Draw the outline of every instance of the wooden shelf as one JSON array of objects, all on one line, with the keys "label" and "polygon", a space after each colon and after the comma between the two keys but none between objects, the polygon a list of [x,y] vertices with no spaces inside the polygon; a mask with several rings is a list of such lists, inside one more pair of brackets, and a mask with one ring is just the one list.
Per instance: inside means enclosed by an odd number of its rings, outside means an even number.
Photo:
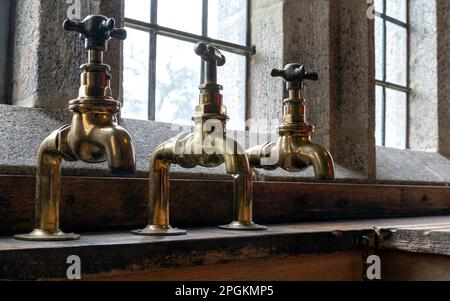
[{"label": "wooden shelf", "polygon": [[148,237],[132,236],[129,232],[96,234],[86,234],[78,241],[52,243],[16,241],[9,237],[0,238],[0,279],[32,279],[65,278],[67,268],[66,261],[70,255],[76,255],[83,259],[83,274],[92,275],[115,272],[126,273],[140,273],[168,268],[204,266],[218,264],[229,264],[256,260],[290,258],[303,255],[342,252],[359,252],[355,243],[361,236],[372,232],[374,227],[394,233],[380,246],[389,250],[395,249],[406,251],[450,256],[449,242],[450,238],[450,217],[421,218],[355,221],[275,225],[271,226],[268,232],[228,232],[214,228],[192,229],[187,236],[171,237]]}]

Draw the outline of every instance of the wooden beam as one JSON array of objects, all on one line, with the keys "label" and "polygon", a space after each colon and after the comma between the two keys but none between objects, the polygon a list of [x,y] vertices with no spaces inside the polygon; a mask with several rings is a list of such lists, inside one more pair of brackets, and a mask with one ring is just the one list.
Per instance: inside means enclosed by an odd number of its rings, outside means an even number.
[{"label": "wooden beam", "polygon": [[[299,183],[255,182],[254,187],[254,217],[256,222],[269,224],[354,219],[387,218],[441,215],[450,215],[450,187],[369,185],[345,184]],[[142,227],[148,222],[148,179],[110,178],[91,178],[63,177],[62,182],[61,225],[66,231],[87,232],[92,231],[125,230]],[[233,184],[229,181],[171,180],[171,220],[174,225],[182,227],[193,227],[214,226],[230,222],[232,212]],[[33,226],[35,181],[33,176],[0,176],[0,235],[9,235],[30,230]]]},{"label": "wooden beam", "polygon": [[[121,232],[94,234],[84,234],[80,241],[58,242],[37,242],[33,243],[15,240],[10,237],[0,238],[0,279],[18,280],[47,279],[54,278],[63,279],[66,274],[68,257],[75,254],[83,260],[83,278],[93,274],[95,279],[132,279],[147,280],[154,279],[167,280],[173,277],[184,277],[191,273],[191,279],[202,279],[209,270],[223,270],[224,274],[218,276],[218,280],[252,279],[257,280],[284,280],[282,270],[287,271],[285,276],[293,280],[305,278],[317,280],[312,266],[308,267],[304,256],[319,254],[330,259],[330,264],[344,264],[344,270],[348,269],[350,262],[345,263],[329,254],[344,252],[350,254],[357,254],[358,263],[362,263],[361,251],[357,243],[360,237],[370,234],[375,226],[384,234],[386,230],[394,235],[384,237],[376,254],[381,255],[382,264],[391,264],[383,255],[392,250],[399,251],[418,252],[422,255],[432,254],[450,260],[450,247],[448,249],[450,217],[432,217],[335,222],[270,225],[270,231],[250,232],[225,231],[215,228],[190,229],[188,235],[172,237],[144,237],[132,235],[127,231]],[[267,263],[267,274],[263,275],[263,261]],[[305,270],[294,271],[296,266],[304,266]],[[322,276],[331,276],[334,272],[330,270]],[[383,280],[388,275],[382,267]],[[438,231],[440,235],[428,235]],[[311,262],[318,258],[311,256]],[[448,270],[448,264],[441,267]],[[256,275],[268,278],[253,277]],[[360,264],[357,269],[361,272]]]},{"label": "wooden beam", "polygon": [[[243,232],[225,231],[215,228],[190,229],[189,235],[172,237],[144,237],[132,235],[128,232],[119,233],[85,234],[79,241],[59,242],[37,242],[33,243],[14,240],[10,238],[0,238],[0,279],[17,280],[34,280],[66,277],[67,265],[67,258],[74,254],[81,258],[83,275],[93,275],[120,271],[121,274],[146,272],[161,269],[179,267],[190,267],[228,263],[236,263],[261,259],[286,258],[309,254],[343,252],[354,251],[354,238],[366,233],[364,225],[353,223],[337,226],[333,224],[323,225],[292,225],[272,226],[270,231]],[[338,228],[342,231],[334,231]]]},{"label": "wooden beam", "polygon": [[380,253],[381,261],[381,266],[382,280],[387,281],[449,281],[450,277],[450,256],[444,256],[425,254],[417,254],[405,252],[391,251],[384,251]]},{"label": "wooden beam", "polygon": [[279,257],[231,263],[190,267],[166,268],[159,268],[150,270],[145,272],[129,273],[122,273],[118,272],[96,275],[90,275],[84,278],[84,280],[93,281],[200,281],[211,281],[211,275],[214,275],[214,281],[361,281],[362,267],[361,253],[356,251],[354,252],[342,252],[326,254],[312,255],[307,255],[284,258]]}]

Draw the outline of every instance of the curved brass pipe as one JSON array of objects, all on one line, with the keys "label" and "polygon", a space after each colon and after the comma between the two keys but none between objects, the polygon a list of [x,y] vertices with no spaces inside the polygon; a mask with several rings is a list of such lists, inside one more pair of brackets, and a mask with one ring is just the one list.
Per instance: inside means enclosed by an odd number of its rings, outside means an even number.
[{"label": "curved brass pipe", "polygon": [[36,181],[36,203],[35,230],[28,234],[15,236],[15,238],[23,240],[48,241],[75,240],[81,236],[72,233],[66,234],[59,229],[60,181],[61,176],[60,171],[61,160],[72,161],[81,160],[88,163],[101,163],[107,161],[113,173],[118,174],[135,173],[135,160],[134,149],[131,137],[126,130],[115,124],[104,124],[100,126],[86,121],[91,118],[80,116],[89,114],[74,114],[72,125],[64,127],[54,132],[46,138],[39,149]]},{"label": "curved brass pipe", "polygon": [[177,139],[173,139],[162,144],[155,149],[150,159],[150,184],[149,188],[150,206],[151,210],[149,224],[145,229],[132,231],[133,234],[142,235],[150,235],[147,233],[151,233],[156,236],[159,235],[163,236],[168,235],[181,235],[186,234],[186,230],[177,229],[170,226],[170,210],[169,206],[170,196],[170,167],[175,158],[173,150],[174,143]]},{"label": "curved brass pipe", "polygon": [[129,133],[118,125],[117,116],[122,105],[111,97],[109,66],[103,63],[103,53],[107,47],[107,43],[112,36],[124,40],[127,33],[122,29],[114,29],[115,20],[102,16],[95,15],[86,17],[81,23],[67,20],[63,23],[66,30],[80,32],[89,56],[89,63],[82,66],[81,82],[78,98],[69,102],[69,110],[73,112],[71,126],[65,126],[48,136],[39,148],[37,170],[36,195],[35,230],[29,234],[15,236],[15,238],[23,240],[48,241],[71,240],[78,239],[80,235],[63,233],[59,228],[60,180],[61,160],[72,161],[80,160],[89,163],[98,163],[107,162],[112,172],[116,174],[127,174],[135,172],[135,154],[132,139]]},{"label": "curved brass pipe", "polygon": [[[216,145],[217,148],[215,152],[208,148],[208,154],[204,153],[207,146],[203,145],[198,139],[201,135],[183,133],[178,136],[158,146],[152,154],[150,161],[150,206],[151,210],[149,224],[146,228],[139,230],[132,231],[133,234],[140,235],[152,235],[156,236],[183,235],[187,233],[185,230],[174,228],[170,225],[170,168],[172,164],[177,164],[185,168],[193,168],[197,166],[215,167],[225,164],[227,173],[235,175],[234,187],[233,204],[234,211],[233,222],[219,228],[230,230],[265,230],[266,227],[255,224],[252,220],[252,189],[251,172],[247,157],[242,147],[235,141],[229,138],[223,139],[224,145]],[[202,148],[199,155],[189,153],[185,150],[192,150],[196,145]]]},{"label": "curved brass pipe", "polygon": [[169,171],[171,164],[176,164],[184,168],[193,168],[199,166],[209,168],[217,167],[225,164],[227,173],[235,176],[234,201],[234,221],[226,226],[220,226],[220,228],[230,230],[264,230],[268,228],[252,223],[252,186],[250,165],[245,151],[238,142],[226,136],[226,123],[228,119],[226,108],[222,103],[221,86],[217,84],[217,66],[223,66],[226,60],[219,50],[203,43],[198,43],[195,48],[195,52],[202,58],[205,75],[205,82],[200,87],[199,104],[196,108],[193,120],[195,124],[193,133],[183,133],[159,146],[152,154],[150,162],[150,203],[151,210],[149,225],[144,229],[132,231],[135,235],[183,235],[186,231],[172,228],[169,223],[170,177]]},{"label": "curved brass pipe", "polygon": [[64,127],[54,132],[45,139],[41,145],[38,152],[38,159],[36,183],[35,223],[36,227],[34,231],[28,234],[14,236],[16,239],[41,241],[56,240],[71,240],[78,239],[80,235],[72,234],[66,234],[59,229],[59,215],[60,195],[61,161],[63,156],[60,151],[60,147],[59,143],[61,134],[68,128]]},{"label": "curved brass pipe", "polygon": [[116,116],[108,112],[85,112],[74,114],[71,125],[71,129],[68,135],[68,146],[77,159],[89,163],[101,163],[107,161],[111,172],[115,174],[127,174],[134,173],[135,169],[135,154],[131,136],[126,130],[117,124]]},{"label": "curved brass pipe", "polygon": [[228,174],[234,174],[235,179],[234,184],[233,211],[233,222],[228,225],[220,226],[220,228],[228,230],[264,230],[268,228],[264,226],[256,225],[253,221],[253,206],[252,202],[253,184],[251,177],[251,170],[249,161],[244,150],[241,145],[232,139],[227,138],[227,147],[224,158],[226,169]]},{"label": "curved brass pipe", "polygon": [[316,178],[320,180],[334,180],[335,176],[334,161],[329,151],[319,145],[315,144],[306,144],[299,147],[299,156],[304,158],[303,160],[313,166]]},{"label": "curved brass pipe", "polygon": [[247,152],[251,166],[262,169],[273,170],[280,168],[290,172],[300,172],[306,170],[308,167],[313,166],[316,178],[320,180],[335,180],[335,175],[334,162],[332,157],[328,150],[318,145],[311,142],[310,139],[300,135],[288,134],[279,138],[277,144],[269,143],[261,146],[257,146],[248,150]]}]

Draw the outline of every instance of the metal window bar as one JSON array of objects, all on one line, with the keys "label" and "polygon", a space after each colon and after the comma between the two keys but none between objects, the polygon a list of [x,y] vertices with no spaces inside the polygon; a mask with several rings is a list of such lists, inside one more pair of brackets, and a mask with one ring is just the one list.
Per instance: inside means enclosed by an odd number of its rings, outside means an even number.
[{"label": "metal window bar", "polygon": [[[248,79],[250,56],[256,53],[256,48],[253,46],[248,46],[251,44],[250,33],[250,20],[247,16],[247,42],[246,46],[228,42],[222,40],[214,39],[208,37],[208,0],[203,0],[202,5],[202,35],[198,35],[158,25],[158,0],[151,0],[151,14],[150,23],[144,22],[129,18],[125,18],[125,26],[133,29],[147,32],[150,34],[149,67],[148,116],[149,120],[156,120],[156,69],[157,47],[157,36],[159,35],[193,43],[204,42],[217,47],[222,50],[236,54],[245,56],[247,73],[246,78],[246,101],[248,98]],[[247,1],[247,15],[249,16],[250,1]],[[202,82],[204,78],[204,70],[200,67]]]},{"label": "metal window bar", "polygon": [[[202,0],[202,36],[204,37],[208,36],[208,0]],[[203,67],[202,66],[201,60],[200,60],[201,80],[201,82],[204,82],[205,76],[205,71]]]},{"label": "metal window bar", "polygon": [[[246,53],[246,68],[245,70],[246,74],[245,81],[246,79],[245,92],[245,121],[249,121],[251,114],[249,103],[251,90],[250,92],[250,82],[249,80],[251,72],[251,57],[256,51],[255,47],[252,47],[252,53]],[[247,0],[247,22],[246,27],[247,25],[246,31],[247,29],[246,36],[247,36],[246,45],[249,46],[252,44],[251,18],[252,4],[252,0]],[[249,131],[250,129],[247,124],[245,130]]]},{"label": "metal window bar", "polygon": [[[394,18],[387,15],[387,0],[383,0],[383,11],[377,11],[378,15],[382,20],[383,28],[382,51],[383,51],[382,74],[382,80],[375,80],[376,85],[382,87],[382,96],[381,107],[382,116],[381,120],[382,124],[382,146],[386,146],[386,89],[388,88],[406,93],[407,100],[406,107],[407,120],[406,125],[406,148],[409,148],[409,102],[411,89],[410,88],[410,72],[409,68],[410,52],[410,40],[409,11],[409,0],[405,0],[407,9],[406,16],[406,22]],[[391,83],[387,81],[387,21],[406,29],[407,41],[407,64],[406,68],[407,84],[406,86]]]},{"label": "metal window bar", "polygon": [[[148,98],[148,120],[156,120],[156,77],[157,41],[157,34],[154,32],[150,32],[149,56],[149,75]],[[157,24],[158,20],[158,0],[152,0],[151,3],[150,22],[156,24]]]}]

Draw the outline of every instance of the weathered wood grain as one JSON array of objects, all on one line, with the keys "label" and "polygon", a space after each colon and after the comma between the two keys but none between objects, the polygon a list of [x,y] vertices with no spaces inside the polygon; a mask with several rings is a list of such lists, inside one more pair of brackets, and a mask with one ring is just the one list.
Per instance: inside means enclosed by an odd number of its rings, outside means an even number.
[{"label": "weathered wood grain", "polygon": [[381,243],[381,248],[385,250],[393,250],[414,253],[429,254],[450,256],[450,227],[441,228],[430,226],[423,226],[423,227],[412,229],[401,229],[403,228],[396,229],[389,233],[389,236]]},{"label": "weathered wood grain", "polygon": [[361,281],[362,262],[360,252],[338,252],[338,253],[307,255],[284,258],[277,257],[268,259],[247,261],[236,263],[221,264],[191,267],[166,268],[162,269],[160,268],[138,273],[123,273],[118,272],[107,274],[93,275],[89,275],[83,280],[94,281],[196,281],[245,281]]},{"label": "weathered wood grain", "polygon": [[443,256],[427,254],[420,254],[407,252],[389,251],[380,252],[381,262],[381,267],[382,279],[385,281],[450,281],[450,256]]},{"label": "weathered wood grain", "polygon": [[[179,267],[190,267],[231,263],[261,259],[265,259],[331,252],[350,251],[354,249],[354,237],[359,236],[362,230],[336,231],[329,231],[336,228],[332,225],[317,228],[292,225],[288,226],[276,226],[267,232],[254,232],[250,233],[225,231],[214,228],[192,230],[187,236],[173,237],[143,237],[131,235],[129,232],[97,235],[84,235],[80,241],[44,243],[16,241],[11,238],[0,238],[0,279],[17,280],[34,280],[39,279],[62,278],[66,276],[67,266],[66,261],[69,256],[74,255],[79,256],[82,262],[82,271],[84,275],[119,272],[123,273],[141,273],[159,269]],[[357,229],[356,225],[347,225],[352,229]]]},{"label": "weathered wood grain", "polygon": [[[287,260],[305,255],[331,253],[360,251],[357,244],[358,238],[371,232],[374,227],[381,229],[382,234],[386,231],[394,231],[380,246],[379,255],[389,250],[418,252],[422,255],[430,254],[450,258],[450,250],[447,246],[450,239],[450,233],[447,229],[450,217],[442,217],[374,220],[274,225],[270,226],[269,231],[257,232],[243,232],[225,231],[215,228],[191,229],[188,235],[176,237],[142,237],[132,235],[128,232],[118,233],[84,234],[80,241],[58,242],[31,242],[18,241],[8,237],[0,238],[0,279],[21,279],[25,280],[57,278],[64,278],[67,269],[66,258],[71,255],[78,255],[82,261],[84,276],[95,275],[114,279],[116,275],[128,275],[132,278],[152,279],[156,277],[167,280],[176,275],[177,267],[182,275],[186,275],[190,271],[200,279],[215,267],[229,272],[223,276],[233,279],[239,275],[230,271],[231,266],[258,261],[262,263],[271,260]],[[271,266],[273,274],[266,274],[268,280],[272,276],[282,281],[281,270],[275,264]],[[258,273],[258,269],[252,269],[249,264],[242,277],[252,277]],[[299,280],[303,274],[296,274],[295,270],[285,269],[288,276]],[[429,233],[439,232],[439,236],[427,236],[427,227],[434,229]],[[293,263],[302,265],[304,261]],[[338,266],[343,263],[332,263]]]},{"label": "weathered wood grain", "polygon": [[[260,223],[287,223],[352,219],[386,218],[436,215],[450,215],[450,187],[336,184],[257,182],[254,186],[254,219]],[[118,230],[142,227],[148,222],[148,181],[144,179],[87,178],[63,177],[62,183],[61,225],[65,230],[78,232]],[[214,226],[230,222],[232,214],[233,183],[226,181],[182,180],[172,180],[171,185],[171,216],[172,224],[181,227],[193,227]],[[30,230],[33,226],[35,179],[30,176],[0,176],[0,235],[9,235]]]}]

